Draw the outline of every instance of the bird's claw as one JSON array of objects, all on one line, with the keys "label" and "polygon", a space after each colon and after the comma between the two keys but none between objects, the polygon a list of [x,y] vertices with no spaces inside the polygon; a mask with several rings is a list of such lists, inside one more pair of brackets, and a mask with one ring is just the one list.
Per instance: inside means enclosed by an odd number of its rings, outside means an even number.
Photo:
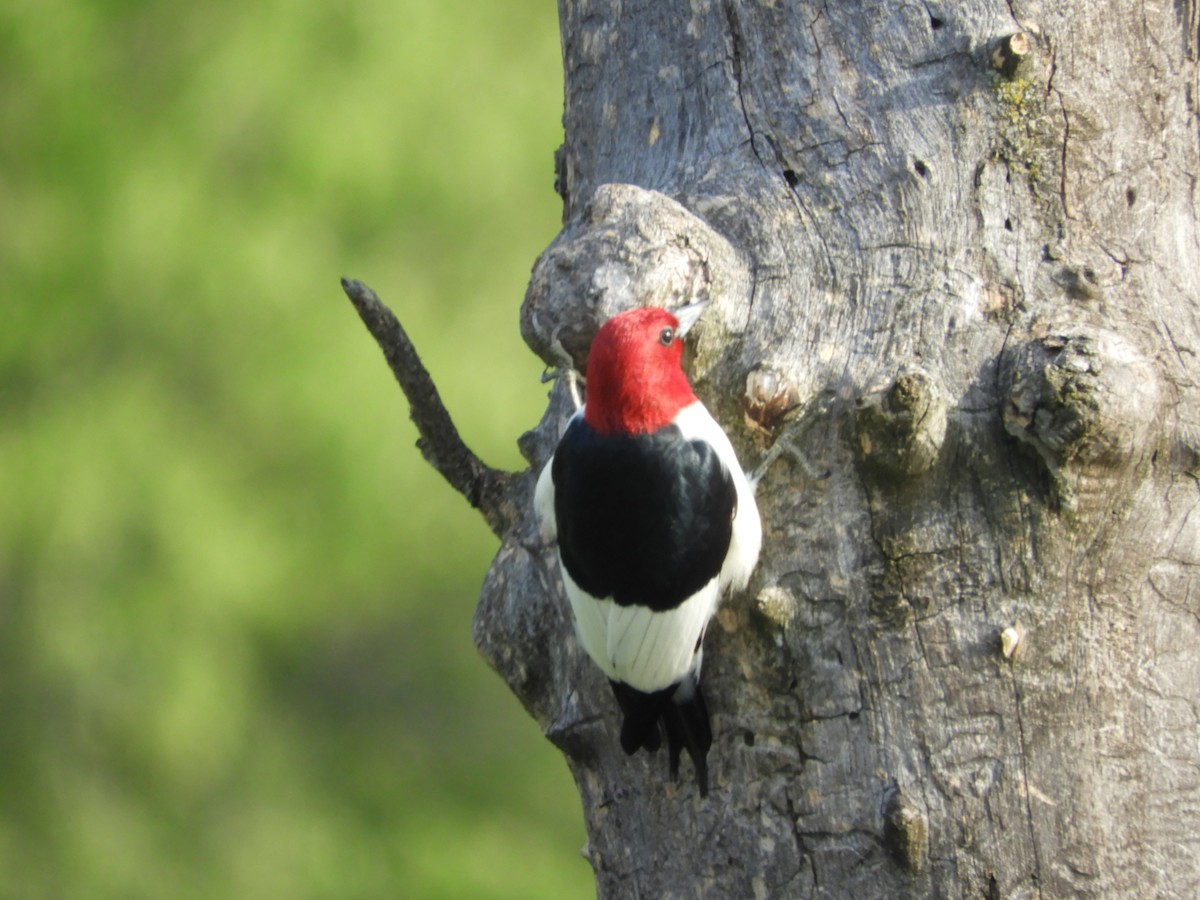
[{"label": "bird's claw", "polygon": [[582,405],[582,399],[579,385],[583,380],[576,370],[572,359],[559,340],[556,332],[552,337],[550,348],[557,360],[555,366],[548,366],[543,372],[540,379],[543,384],[554,380],[563,379],[572,401],[574,410],[578,410]]}]

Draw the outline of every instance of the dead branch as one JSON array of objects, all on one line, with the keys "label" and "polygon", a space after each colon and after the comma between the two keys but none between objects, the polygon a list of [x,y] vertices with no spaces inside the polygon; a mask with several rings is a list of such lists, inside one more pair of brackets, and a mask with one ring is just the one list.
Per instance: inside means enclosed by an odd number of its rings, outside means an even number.
[{"label": "dead branch", "polygon": [[410,339],[393,313],[368,286],[357,280],[342,278],[342,286],[363,322],[382,350],[392,372],[409,402],[410,416],[420,435],[417,445],[425,460],[482,514],[492,531],[501,537],[516,520],[519,512],[511,498],[514,475],[488,466],[463,442],[429,374]]}]

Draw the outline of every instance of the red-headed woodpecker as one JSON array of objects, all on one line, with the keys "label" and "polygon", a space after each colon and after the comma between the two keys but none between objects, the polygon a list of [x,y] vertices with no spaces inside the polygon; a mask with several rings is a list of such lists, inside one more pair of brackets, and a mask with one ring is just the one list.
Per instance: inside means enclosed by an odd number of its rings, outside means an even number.
[{"label": "red-headed woodpecker", "polygon": [[557,538],[561,575],[582,647],[608,677],[623,716],[620,740],[625,753],[658,750],[665,731],[672,777],[676,777],[682,750],[687,750],[695,768],[701,796],[708,794],[707,754],[713,738],[699,679],[704,632],[725,591],[745,588],[761,547],[761,526],[752,487],[739,464],[728,437],[696,397],[681,366],[682,339],[708,303],[694,303],[672,313],[650,306],[621,313],[606,322],[596,334],[587,361],[585,405],[575,413],[537,484],[535,506],[547,536]]}]

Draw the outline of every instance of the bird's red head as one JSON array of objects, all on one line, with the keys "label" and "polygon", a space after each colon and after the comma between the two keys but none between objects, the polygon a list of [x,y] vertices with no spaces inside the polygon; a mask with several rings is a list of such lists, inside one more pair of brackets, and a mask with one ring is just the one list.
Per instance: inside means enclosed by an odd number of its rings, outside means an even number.
[{"label": "bird's red head", "polygon": [[680,310],[678,318],[662,308],[644,307],[620,313],[606,322],[595,336],[587,362],[585,421],[600,434],[631,434],[651,432],[670,424],[680,410],[696,400],[681,364],[683,345],[681,338],[695,321],[706,304],[694,304]]}]

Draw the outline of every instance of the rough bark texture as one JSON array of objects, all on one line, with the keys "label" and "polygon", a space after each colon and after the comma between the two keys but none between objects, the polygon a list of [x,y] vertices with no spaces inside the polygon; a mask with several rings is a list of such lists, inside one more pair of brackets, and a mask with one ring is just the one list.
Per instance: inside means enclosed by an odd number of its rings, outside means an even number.
[{"label": "rough bark texture", "polygon": [[[1197,48],[1199,19],[1193,2],[803,2],[799,0],[560,0],[566,87],[566,143],[558,158],[565,228],[536,264],[521,319],[526,340],[550,362],[563,350],[581,367],[596,325],[620,308],[712,298],[688,360],[697,389],[752,467],[780,434],[808,460],[780,457],[759,489],[766,551],[749,591],[727,603],[707,635],[705,680],[715,731],[710,798],[667,780],[665,759],[621,753],[611,692],[575,644],[553,557],[529,514],[506,530],[475,620],[478,645],[567,758],[579,786],[601,896],[1195,897],[1200,890],[1200,460]],[[532,469],[511,484],[522,508],[570,410],[560,386],[541,425],[521,440]]]}]

